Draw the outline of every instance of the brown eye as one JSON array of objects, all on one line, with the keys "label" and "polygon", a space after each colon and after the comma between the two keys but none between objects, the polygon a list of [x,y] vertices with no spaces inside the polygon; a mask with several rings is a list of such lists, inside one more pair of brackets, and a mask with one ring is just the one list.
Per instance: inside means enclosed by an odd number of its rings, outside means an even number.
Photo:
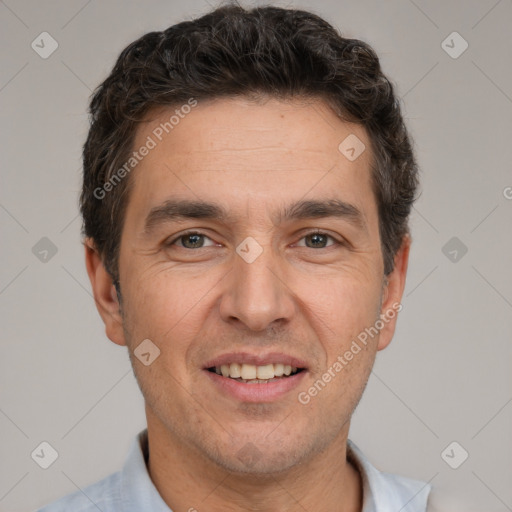
[{"label": "brown eye", "polygon": [[[182,248],[189,249],[197,249],[205,247],[214,245],[210,238],[203,234],[198,232],[191,232],[180,235],[166,245],[170,245],[168,246],[177,245]],[[205,245],[205,241],[210,241],[210,243]]]},{"label": "brown eye", "polygon": [[180,240],[182,240],[182,245],[186,248],[193,248],[191,249],[203,247],[202,246],[204,242],[204,238],[203,235],[197,234],[188,234],[181,237],[180,236]]},{"label": "brown eye", "polygon": [[[304,246],[309,248],[320,249],[326,248],[330,246],[339,244],[333,237],[325,233],[319,232],[314,232],[306,235],[301,239],[305,241],[305,244],[300,243],[299,246]],[[328,241],[331,240],[331,243]]]},{"label": "brown eye", "polygon": [[[306,244],[308,247],[317,248],[323,248],[326,246],[328,237],[329,236],[321,234],[316,233],[308,235],[304,238],[306,239]],[[310,245],[308,245],[308,240],[310,240]]]}]

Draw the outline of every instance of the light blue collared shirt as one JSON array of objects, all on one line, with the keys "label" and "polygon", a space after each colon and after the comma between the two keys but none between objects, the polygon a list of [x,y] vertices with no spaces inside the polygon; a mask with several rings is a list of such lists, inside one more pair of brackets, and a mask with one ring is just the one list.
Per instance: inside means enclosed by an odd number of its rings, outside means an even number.
[{"label": "light blue collared shirt", "polygon": [[[122,470],[111,475],[100,481],[40,509],[36,512],[172,512],[160,496],[149,475],[146,464],[148,455],[147,428],[139,433],[134,441]],[[363,512],[425,512],[428,498],[431,488],[430,484],[391,474],[381,472],[372,466],[356,445],[349,440],[347,456],[360,472],[363,484]]]}]

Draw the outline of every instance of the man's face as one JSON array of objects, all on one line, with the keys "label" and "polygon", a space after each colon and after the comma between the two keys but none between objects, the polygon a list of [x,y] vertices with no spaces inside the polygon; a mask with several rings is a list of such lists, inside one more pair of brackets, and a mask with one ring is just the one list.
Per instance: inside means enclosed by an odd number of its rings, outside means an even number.
[{"label": "man's face", "polygon": [[[363,391],[377,351],[390,341],[394,320],[372,339],[325,384],[304,403],[299,400],[346,351],[361,332],[368,328],[402,291],[390,294],[383,287],[383,267],[376,201],[371,187],[370,142],[362,127],[341,122],[322,102],[280,102],[273,99],[259,105],[240,98],[201,102],[158,142],[153,131],[173,114],[174,109],[163,111],[138,128],[134,149],[145,145],[149,135],[157,144],[129,176],[133,181],[122,233],[119,266],[122,301],[122,328],[107,315],[107,334],[114,342],[128,345],[134,369],[145,399],[149,427],[165,433],[168,439],[188,448],[194,457],[205,457],[233,471],[280,472],[319,453],[331,443],[347,436],[349,419]],[[351,133],[366,145],[366,150],[352,162],[337,147]],[[151,340],[161,354],[147,366],[132,354],[143,340]],[[221,218],[208,208],[180,210],[175,202],[210,203],[227,214]],[[288,365],[299,369],[296,374],[278,377]],[[259,374],[264,382],[245,382],[236,371],[248,380]],[[322,208],[306,202],[324,203],[337,209]],[[218,375],[222,365],[230,370],[229,376]]]}]

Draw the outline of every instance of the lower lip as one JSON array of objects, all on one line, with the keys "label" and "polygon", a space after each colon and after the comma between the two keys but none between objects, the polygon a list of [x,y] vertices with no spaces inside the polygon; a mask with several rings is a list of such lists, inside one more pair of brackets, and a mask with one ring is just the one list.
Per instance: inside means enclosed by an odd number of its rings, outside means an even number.
[{"label": "lower lip", "polygon": [[204,370],[212,381],[220,390],[223,394],[231,396],[243,402],[271,402],[279,399],[297,387],[306,373],[306,369],[289,377],[284,377],[274,381],[266,383],[256,383],[252,384],[246,383],[229,378],[207,370]]}]

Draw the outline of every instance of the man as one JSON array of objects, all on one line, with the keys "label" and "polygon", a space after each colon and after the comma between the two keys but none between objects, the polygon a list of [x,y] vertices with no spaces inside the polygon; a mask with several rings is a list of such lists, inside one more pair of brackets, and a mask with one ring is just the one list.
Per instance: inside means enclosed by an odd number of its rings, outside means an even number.
[{"label": "man", "polygon": [[342,38],[327,22],[308,12],[269,7],[246,10],[238,6],[224,6],[198,19],[143,36],[123,50],[113,70],[91,99],[91,128],[84,149],[84,183],[81,197],[86,263],[97,306],[110,341],[127,347],[145,402],[147,429],[139,434],[122,471],[41,510],[45,511],[271,511],[408,512],[425,510],[430,485],[377,471],[348,437],[350,418],[362,395],[378,350],[384,349],[392,340],[405,282],[410,243],[407,222],[417,186],[417,168],[398,102],[373,50],[361,41]]}]

